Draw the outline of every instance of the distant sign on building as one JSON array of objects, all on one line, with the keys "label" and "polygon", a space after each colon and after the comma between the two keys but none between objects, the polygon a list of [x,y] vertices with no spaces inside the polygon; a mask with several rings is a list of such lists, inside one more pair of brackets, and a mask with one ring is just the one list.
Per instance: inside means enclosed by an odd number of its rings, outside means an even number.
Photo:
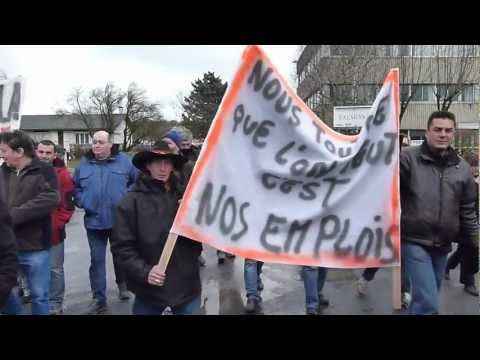
[{"label": "distant sign on building", "polygon": [[337,128],[350,128],[363,127],[369,114],[371,106],[338,106],[334,108],[334,119],[333,126]]},{"label": "distant sign on building", "polygon": [[21,76],[11,79],[4,79],[0,80],[0,132],[4,132],[16,130],[20,129],[21,113],[21,108],[23,103],[24,93],[24,80]]},{"label": "distant sign on building", "polygon": [[418,139],[414,140],[410,140],[410,141],[409,145],[412,146],[418,146],[423,145],[421,144],[425,141],[422,139]]}]

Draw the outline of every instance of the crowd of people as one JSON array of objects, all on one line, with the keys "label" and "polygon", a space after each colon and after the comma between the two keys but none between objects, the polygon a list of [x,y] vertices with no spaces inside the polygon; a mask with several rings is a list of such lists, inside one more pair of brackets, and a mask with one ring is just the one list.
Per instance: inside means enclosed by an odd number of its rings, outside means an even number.
[{"label": "crowd of people", "polygon": [[[23,302],[30,301],[32,315],[55,315],[63,313],[65,288],[64,265],[66,227],[76,208],[84,209],[84,221],[90,252],[89,276],[92,295],[92,300],[85,314],[94,315],[105,314],[108,310],[106,264],[107,245],[110,241],[119,299],[127,300],[134,294],[132,315],[161,315],[168,309],[174,314],[199,314],[202,286],[199,267],[206,266],[201,243],[182,236],[178,238],[165,273],[158,264],[180,202],[193,170],[199,152],[192,144],[192,133],[184,127],[174,127],[153,145],[140,150],[132,158],[124,153],[116,151],[109,133],[102,131],[95,132],[91,150],[83,156],[72,177],[57,152],[57,145],[48,140],[42,140],[36,146],[30,137],[19,130],[0,134],[0,154],[3,159],[0,175],[0,313],[11,315],[24,314]],[[479,296],[474,280],[478,267],[478,185],[479,181],[478,158],[470,159],[470,165],[450,147],[454,137],[456,122],[454,114],[443,110],[431,114],[428,120],[424,143],[420,146],[403,148],[400,155],[402,302],[410,314],[438,314],[442,280],[449,279],[450,270],[461,264],[460,280],[468,294]],[[305,290],[305,314],[318,315],[330,302],[323,292],[328,269],[320,267],[303,266],[301,272]],[[245,258],[244,275],[246,295],[245,312],[253,314],[261,311],[263,283],[261,278],[263,262]],[[364,271],[358,281],[358,295],[366,295],[368,283],[373,280],[378,269],[370,268]],[[222,266],[227,258],[234,259],[234,255],[217,251],[218,264]],[[458,243],[456,251],[448,258],[453,243]]]}]

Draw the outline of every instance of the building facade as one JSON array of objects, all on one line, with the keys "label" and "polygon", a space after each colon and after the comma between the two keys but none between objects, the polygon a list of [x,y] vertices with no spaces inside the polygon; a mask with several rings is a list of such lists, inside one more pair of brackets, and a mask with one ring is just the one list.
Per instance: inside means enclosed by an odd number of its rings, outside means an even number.
[{"label": "building facade", "polygon": [[297,60],[298,94],[313,111],[326,123],[340,132],[350,134],[358,133],[360,128],[336,127],[334,121],[334,109],[343,106],[361,106],[372,105],[388,71],[398,66],[400,75],[401,131],[407,135],[414,145],[420,143],[424,135],[428,117],[434,110],[447,108],[457,116],[457,130],[454,147],[469,152],[478,152],[480,101],[480,56],[479,46],[473,45],[306,45]]},{"label": "building facade", "polygon": [[[33,140],[37,142],[48,139],[63,148],[68,152],[72,152],[75,146],[88,146],[92,144],[92,139],[87,126],[83,120],[77,115],[23,115],[20,124],[20,129],[28,134]],[[114,144],[123,144],[123,134],[125,127],[124,115],[115,115],[115,120],[116,125],[114,133],[112,135],[112,140]],[[92,131],[96,131],[104,129],[100,116],[92,116],[90,118]]]}]

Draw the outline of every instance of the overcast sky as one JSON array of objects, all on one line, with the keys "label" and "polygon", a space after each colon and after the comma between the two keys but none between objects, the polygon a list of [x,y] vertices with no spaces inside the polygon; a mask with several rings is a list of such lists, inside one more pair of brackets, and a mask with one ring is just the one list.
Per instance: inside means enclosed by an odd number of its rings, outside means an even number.
[{"label": "overcast sky", "polygon": [[[58,108],[65,108],[67,99],[73,88],[81,87],[87,90],[97,87],[103,87],[108,81],[125,90],[130,82],[136,82],[139,87],[146,89],[149,99],[161,103],[164,116],[169,120],[178,119],[177,95],[180,91],[187,96],[191,90],[191,82],[202,77],[205,72],[212,71],[226,81],[230,82],[239,64],[244,45],[198,45],[188,46],[184,45],[114,46],[46,46],[42,45],[28,46],[8,46],[0,45],[0,69],[4,70],[9,78],[21,75],[26,78],[26,87],[23,114],[54,114]],[[298,45],[264,45],[262,47],[284,77],[293,84],[296,57]]]}]

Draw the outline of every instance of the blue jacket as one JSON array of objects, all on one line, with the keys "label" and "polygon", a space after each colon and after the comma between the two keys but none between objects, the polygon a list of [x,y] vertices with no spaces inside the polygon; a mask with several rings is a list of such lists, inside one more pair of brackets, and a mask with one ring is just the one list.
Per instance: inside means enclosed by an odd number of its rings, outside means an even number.
[{"label": "blue jacket", "polygon": [[123,153],[112,153],[111,157],[103,162],[98,162],[90,150],[81,160],[74,173],[74,198],[76,206],[85,210],[84,224],[87,229],[111,229],[113,226],[113,211],[122,198],[127,194],[128,187],[134,183],[137,175],[137,171],[131,161],[130,157]]}]

